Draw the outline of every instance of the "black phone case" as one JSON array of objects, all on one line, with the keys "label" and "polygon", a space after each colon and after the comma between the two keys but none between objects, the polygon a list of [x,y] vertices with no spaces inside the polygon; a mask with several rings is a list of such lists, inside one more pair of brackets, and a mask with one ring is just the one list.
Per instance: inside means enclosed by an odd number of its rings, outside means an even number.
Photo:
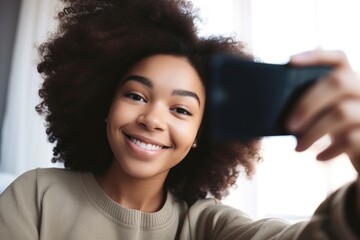
[{"label": "black phone case", "polygon": [[211,136],[213,140],[221,141],[247,139],[257,137],[268,136],[289,135],[284,126],[284,121],[292,106],[308,87],[318,80],[320,76],[326,74],[330,71],[330,67],[326,66],[296,67],[288,65],[272,64],[253,62],[226,55],[215,55],[210,65],[210,84],[207,90],[207,113],[210,118],[209,124]]}]

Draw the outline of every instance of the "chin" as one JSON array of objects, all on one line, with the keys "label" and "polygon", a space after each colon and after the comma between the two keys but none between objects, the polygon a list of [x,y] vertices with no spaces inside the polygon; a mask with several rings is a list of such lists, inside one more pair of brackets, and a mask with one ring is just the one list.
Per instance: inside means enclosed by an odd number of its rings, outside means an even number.
[{"label": "chin", "polygon": [[165,179],[169,171],[169,170],[162,171],[158,169],[154,168],[154,166],[130,166],[129,167],[123,168],[124,172],[129,176],[133,178],[142,179],[148,179],[157,177],[161,177],[161,175]]}]

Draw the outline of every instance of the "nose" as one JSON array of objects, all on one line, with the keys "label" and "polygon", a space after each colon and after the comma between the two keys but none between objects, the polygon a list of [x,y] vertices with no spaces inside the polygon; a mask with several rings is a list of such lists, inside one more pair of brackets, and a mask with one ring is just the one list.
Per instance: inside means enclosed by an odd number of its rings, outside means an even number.
[{"label": "nose", "polygon": [[145,128],[150,131],[164,131],[166,127],[166,122],[165,117],[166,119],[167,108],[164,107],[159,104],[155,104],[153,105],[148,105],[146,109],[139,116],[137,120],[137,123],[141,126]]}]

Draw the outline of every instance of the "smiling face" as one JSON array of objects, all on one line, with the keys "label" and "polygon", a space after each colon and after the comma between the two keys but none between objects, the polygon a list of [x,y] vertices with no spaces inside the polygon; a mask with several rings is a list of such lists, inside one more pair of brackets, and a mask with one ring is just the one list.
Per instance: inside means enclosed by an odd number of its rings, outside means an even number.
[{"label": "smiling face", "polygon": [[169,170],[181,161],[190,150],[195,140],[203,116],[205,100],[205,90],[197,72],[185,58],[168,55],[156,55],[144,59],[133,66],[125,77],[124,81],[117,91],[108,114],[107,135],[114,157],[114,162],[112,166],[128,176],[141,179],[161,176],[165,179]]}]

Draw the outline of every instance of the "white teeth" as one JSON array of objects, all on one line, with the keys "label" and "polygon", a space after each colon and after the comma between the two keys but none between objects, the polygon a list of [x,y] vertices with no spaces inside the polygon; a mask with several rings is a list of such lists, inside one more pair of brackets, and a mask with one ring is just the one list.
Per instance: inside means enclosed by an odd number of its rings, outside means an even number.
[{"label": "white teeth", "polygon": [[155,145],[151,144],[147,144],[138,140],[139,139],[131,138],[131,141],[139,147],[146,150],[153,151],[159,150],[163,148],[160,146]]}]

